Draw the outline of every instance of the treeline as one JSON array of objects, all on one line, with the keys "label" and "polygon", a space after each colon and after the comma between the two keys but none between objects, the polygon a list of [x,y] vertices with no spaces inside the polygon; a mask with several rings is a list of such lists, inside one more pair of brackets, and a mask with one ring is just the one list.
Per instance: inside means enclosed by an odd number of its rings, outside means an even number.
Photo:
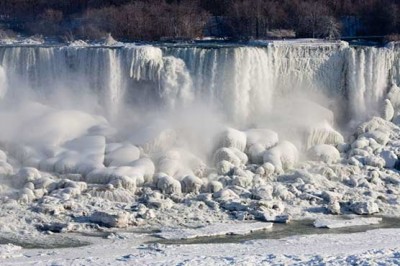
[{"label": "treeline", "polygon": [[38,34],[48,36],[57,36],[70,40],[75,38],[98,39],[110,33],[117,39],[126,40],[189,39],[208,36],[242,39],[255,38],[286,37],[338,38],[344,32],[344,28],[352,28],[351,34],[359,36],[383,35],[398,36],[400,32],[400,0],[394,0],[0,0],[0,22],[4,30],[12,30],[28,34]]}]

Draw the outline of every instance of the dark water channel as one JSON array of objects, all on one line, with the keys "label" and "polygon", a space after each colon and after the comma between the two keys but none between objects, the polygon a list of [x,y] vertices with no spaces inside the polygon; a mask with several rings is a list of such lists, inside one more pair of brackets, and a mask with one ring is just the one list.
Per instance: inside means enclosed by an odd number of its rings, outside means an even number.
[{"label": "dark water channel", "polygon": [[[316,234],[342,234],[362,232],[375,229],[392,228],[400,228],[400,218],[396,218],[382,217],[383,219],[380,224],[348,227],[335,229],[319,228],[315,228],[313,225],[314,220],[304,220],[292,221],[288,224],[274,224],[273,228],[267,230],[254,232],[247,235],[230,235],[206,237],[201,237],[192,239],[180,240],[167,240],[154,237],[152,241],[146,243],[155,243],[171,245],[182,244],[198,244],[221,243],[239,243],[244,241],[266,239],[279,239],[287,237],[296,236]],[[4,236],[0,236],[0,244],[6,244],[10,243],[25,248],[35,248],[46,249],[63,248],[80,247],[90,245],[93,238],[109,238],[110,234],[126,233],[131,234],[147,234],[152,235],[157,231],[151,230],[139,230],[129,231],[119,230],[121,231],[107,232],[77,233],[69,234],[54,234],[40,237],[38,239],[30,237],[22,238],[10,235]],[[345,217],[342,219],[349,219]]]},{"label": "dark water channel", "polygon": [[261,231],[257,231],[247,235],[228,235],[213,237],[201,237],[192,239],[178,240],[167,240],[161,239],[156,241],[152,241],[153,243],[168,244],[197,244],[220,243],[237,243],[250,240],[271,239],[279,239],[292,236],[319,234],[344,234],[362,232],[375,229],[390,228],[400,228],[400,218],[381,217],[384,219],[379,224],[348,227],[335,229],[319,228],[314,227],[313,224],[314,220],[305,220],[293,221],[288,224],[274,224],[272,229]]}]

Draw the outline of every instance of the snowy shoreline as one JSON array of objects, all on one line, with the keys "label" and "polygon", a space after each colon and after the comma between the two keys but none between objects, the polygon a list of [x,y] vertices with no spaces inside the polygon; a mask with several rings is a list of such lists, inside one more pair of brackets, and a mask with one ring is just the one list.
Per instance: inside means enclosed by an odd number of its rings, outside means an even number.
[{"label": "snowy shoreline", "polygon": [[381,229],[360,233],[333,235],[316,235],[292,237],[276,240],[257,240],[234,244],[204,244],[178,245],[142,244],[146,239],[146,235],[134,235],[124,234],[122,238],[103,240],[98,239],[93,245],[79,248],[72,248],[53,250],[28,250],[10,246],[0,246],[0,252],[2,265],[48,265],[52,264],[65,265],[73,264],[78,265],[88,264],[93,265],[103,265],[109,263],[116,265],[176,265],[181,263],[185,265],[229,265],[245,263],[249,265],[271,264],[302,265],[321,263],[327,263],[331,265],[346,265],[362,263],[384,263],[389,264],[398,263],[400,256],[400,229]]}]

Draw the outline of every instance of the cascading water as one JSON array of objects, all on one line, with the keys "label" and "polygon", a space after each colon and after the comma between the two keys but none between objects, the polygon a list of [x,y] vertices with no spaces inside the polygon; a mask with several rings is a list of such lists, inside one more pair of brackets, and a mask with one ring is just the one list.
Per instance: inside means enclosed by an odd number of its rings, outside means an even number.
[{"label": "cascading water", "polygon": [[[279,42],[261,46],[212,45],[208,47],[201,46],[129,45],[119,47],[33,46],[0,46],[0,83],[3,100],[13,110],[0,117],[5,121],[22,121],[1,132],[0,137],[8,141],[17,135],[20,142],[33,147],[28,164],[51,171],[76,172],[87,174],[91,170],[103,167],[102,159],[109,149],[103,145],[114,145],[113,141],[138,145],[156,159],[158,155],[151,154],[177,147],[198,152],[204,161],[208,160],[215,144],[212,140],[222,127],[231,126],[245,130],[252,128],[272,129],[278,133],[280,140],[290,140],[299,148],[305,150],[320,143],[339,144],[344,139],[334,128],[334,114],[339,122],[361,121],[371,115],[379,114],[380,107],[387,96],[387,90],[399,81],[399,55],[396,48],[350,47],[345,43],[330,43],[310,44]],[[93,143],[95,152],[103,150],[102,156],[90,156],[89,162],[82,166],[76,159],[77,149],[71,149],[70,141],[84,142],[79,138],[98,136],[87,143]],[[252,150],[251,158],[262,162],[262,153],[276,144],[266,146],[258,143]],[[27,122],[32,131],[21,130]],[[115,127],[115,131],[108,129],[108,125]],[[94,154],[87,150],[80,154]],[[176,170],[173,175],[186,171]],[[31,123],[31,119],[42,122]],[[23,106],[16,108],[16,102]],[[46,140],[41,139],[44,133]]]},{"label": "cascading water", "polygon": [[384,99],[386,93],[392,82],[396,82],[395,80],[399,78],[394,75],[395,62],[398,61],[398,53],[392,50],[384,48],[372,48],[350,49],[348,51],[348,74],[347,72],[348,84],[347,88],[349,101],[350,116],[354,118],[365,118],[365,116],[376,110]]},{"label": "cascading water", "polygon": [[98,104],[106,108],[106,115],[114,116],[123,102],[138,106],[145,104],[163,104],[171,108],[190,102],[194,99],[218,108],[231,120],[237,122],[256,122],[260,114],[265,115],[273,109],[277,98],[287,95],[314,92],[348,101],[346,106],[352,118],[359,119],[378,107],[391,83],[399,81],[397,51],[385,48],[353,48],[343,44],[322,44],[321,46],[276,44],[263,47],[183,47],[185,48],[140,46],[118,48],[74,47],[9,47],[5,46],[0,48],[0,62],[11,87],[8,94],[16,96],[21,94],[20,89],[29,90],[40,99],[49,99],[63,92],[75,97],[82,97],[94,91],[98,96]]}]

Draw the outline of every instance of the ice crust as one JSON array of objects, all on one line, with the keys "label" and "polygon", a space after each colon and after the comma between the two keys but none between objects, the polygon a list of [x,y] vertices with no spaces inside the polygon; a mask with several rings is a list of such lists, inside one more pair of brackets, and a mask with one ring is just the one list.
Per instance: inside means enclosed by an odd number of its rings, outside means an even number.
[{"label": "ice crust", "polygon": [[334,219],[318,219],[314,221],[314,226],[318,228],[327,228],[331,229],[356,226],[361,226],[379,224],[382,220],[382,218],[354,218],[352,219],[346,220],[342,219],[338,220]]},{"label": "ice crust", "polygon": [[200,228],[190,229],[164,228],[162,232],[155,234],[159,237],[170,240],[175,239],[190,239],[194,238],[215,236],[232,235],[244,235],[249,234],[256,231],[260,231],[270,229],[273,227],[273,223],[267,223],[258,222],[254,223],[239,223],[234,225],[232,224],[218,224],[218,223]]}]

